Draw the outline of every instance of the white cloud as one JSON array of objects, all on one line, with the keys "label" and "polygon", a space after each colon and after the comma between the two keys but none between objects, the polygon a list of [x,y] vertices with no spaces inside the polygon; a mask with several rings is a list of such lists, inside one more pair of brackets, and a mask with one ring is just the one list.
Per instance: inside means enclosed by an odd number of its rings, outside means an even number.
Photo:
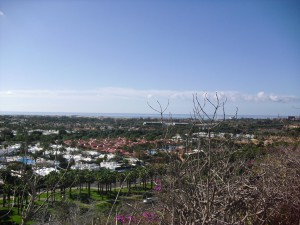
[{"label": "white cloud", "polygon": [[172,100],[192,100],[193,96],[196,92],[198,97],[202,99],[205,95],[211,99],[216,99],[216,92],[220,101],[224,101],[225,99],[229,102],[296,102],[300,101],[300,96],[292,96],[273,94],[274,93],[268,94],[262,91],[261,91],[256,94],[250,94],[233,91],[219,91],[215,92],[195,91],[156,90],[141,90],[129,88],[109,87],[104,88],[100,88],[96,90],[10,90],[0,91],[0,98],[13,98],[52,99],[67,99],[71,100],[75,99],[94,100],[99,100],[106,99],[104,100],[125,99],[129,100],[140,99],[152,99],[157,100],[166,98]]},{"label": "white cloud", "polygon": [[280,98],[276,95],[271,94],[270,96],[269,96],[272,101],[276,102],[280,101]]},{"label": "white cloud", "polygon": [[4,17],[5,16],[4,12],[0,10],[0,17]]},{"label": "white cloud", "polygon": [[[148,101],[151,106],[156,107],[158,100],[164,107],[170,101],[168,112],[177,113],[190,113],[193,106],[193,95],[197,94],[200,102],[206,96],[212,100],[216,99],[216,92],[209,92],[198,90],[183,91],[169,90],[142,90],[129,88],[109,87],[105,87],[94,90],[0,90],[0,111],[41,112],[100,112],[104,113],[119,112],[135,113],[139,112],[154,113],[147,104]],[[217,91],[218,97],[221,102],[227,100],[227,104],[228,113],[234,114],[237,106],[241,114],[259,114],[263,113],[268,114],[277,113],[286,114],[291,111],[291,104],[300,104],[300,96],[291,96],[269,93],[262,91],[252,94],[244,93],[236,91]],[[234,112],[230,112],[233,108]]]},{"label": "white cloud", "polygon": [[[158,100],[163,106],[167,104],[168,100],[170,101],[170,106],[167,111],[174,113],[189,113],[193,106],[193,95],[197,94],[200,102],[205,96],[212,100],[216,99],[216,92],[193,91],[157,90],[141,90],[128,88],[108,87],[92,90],[6,90],[0,91],[0,111],[57,112],[104,112],[108,113],[113,112],[129,113],[144,112],[153,113],[147,105],[147,101],[151,105],[155,107]],[[262,91],[255,94],[250,94],[233,91],[218,91],[218,97],[221,102],[227,100],[228,108],[234,108],[239,107],[241,113],[248,114],[259,114],[263,112],[271,115],[274,111],[284,113],[287,109],[288,105],[282,106],[281,103],[300,103],[300,96],[290,96],[275,94],[273,93],[269,94]],[[236,112],[229,112],[233,114]]]},{"label": "white cloud", "polygon": [[260,99],[265,97],[265,93],[262,91],[258,93],[257,92],[257,97],[260,98]]}]

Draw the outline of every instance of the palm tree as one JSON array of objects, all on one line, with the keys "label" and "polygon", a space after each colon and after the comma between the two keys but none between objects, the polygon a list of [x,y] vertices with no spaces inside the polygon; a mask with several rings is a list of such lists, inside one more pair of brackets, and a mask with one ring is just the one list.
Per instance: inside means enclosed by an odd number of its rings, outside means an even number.
[{"label": "palm tree", "polygon": [[100,191],[103,191],[103,185],[102,185],[104,181],[104,174],[103,176],[104,171],[102,169],[100,170],[95,173],[95,178],[97,182],[97,185],[98,189],[97,189],[100,196]]},{"label": "palm tree", "polygon": [[7,170],[2,170],[0,173],[1,180],[4,182],[0,185],[0,189],[3,194],[3,207],[6,207],[6,201],[10,191],[12,178],[11,173]]},{"label": "palm tree", "polygon": [[76,186],[76,172],[74,170],[70,170],[65,174],[67,182],[67,186],[69,187],[69,196],[71,199],[72,195],[72,188],[75,184]]},{"label": "palm tree", "polygon": [[49,198],[49,189],[51,192],[51,199],[53,203],[56,200],[55,195],[56,193],[55,192],[58,185],[59,178],[59,174],[55,171],[50,172],[46,177],[47,191],[47,201]]},{"label": "palm tree", "polygon": [[153,184],[154,178],[156,174],[157,171],[156,170],[153,166],[149,165],[151,166],[147,166],[146,168],[148,172],[148,175],[151,181],[151,189],[153,189]]},{"label": "palm tree", "polygon": [[107,175],[108,175],[107,179],[109,190],[110,193],[112,190],[112,183],[115,183],[115,187],[116,185],[116,172],[114,171],[108,170]]},{"label": "palm tree", "polygon": [[134,170],[129,170],[131,171],[126,171],[125,173],[127,177],[127,186],[129,193],[131,190],[131,186],[132,182],[135,182],[138,176],[137,172]]},{"label": "palm tree", "polygon": [[38,181],[36,189],[37,190],[38,196],[39,201],[40,201],[41,191],[42,188],[45,187],[46,183],[46,181],[45,177],[36,175],[38,177]]},{"label": "palm tree", "polygon": [[60,185],[61,193],[62,197],[65,197],[65,190],[68,186],[70,188],[69,193],[70,195],[71,188],[73,183],[73,179],[72,179],[73,177],[71,171],[67,171],[63,173],[60,178]]},{"label": "palm tree", "polygon": [[90,199],[90,190],[91,182],[92,184],[95,180],[94,172],[89,170],[84,170],[84,174],[85,182],[87,183],[88,187],[88,196]]},{"label": "palm tree", "polygon": [[121,187],[124,181],[125,181],[126,175],[125,173],[121,172],[117,174],[117,179],[120,183]]},{"label": "palm tree", "polygon": [[111,171],[111,175],[112,183],[114,183],[114,189],[116,192],[117,180],[118,172],[116,171]]},{"label": "palm tree", "polygon": [[148,168],[146,167],[140,167],[136,170],[138,170],[137,173],[138,171],[138,175],[142,183],[143,189],[146,190],[147,180],[149,176],[148,172]]},{"label": "palm tree", "polygon": [[105,186],[105,190],[107,194],[109,190],[110,190],[111,180],[110,174],[110,170],[106,169],[103,171],[104,181],[103,179]]},{"label": "palm tree", "polygon": [[79,183],[79,193],[81,196],[82,186],[82,185],[85,181],[84,171],[82,170],[76,170],[75,174],[76,174],[75,180],[76,178],[76,182],[77,186]]}]

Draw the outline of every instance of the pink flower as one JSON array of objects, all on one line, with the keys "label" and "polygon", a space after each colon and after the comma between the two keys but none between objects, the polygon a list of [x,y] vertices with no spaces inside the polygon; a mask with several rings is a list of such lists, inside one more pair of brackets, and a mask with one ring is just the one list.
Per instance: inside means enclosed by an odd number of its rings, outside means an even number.
[{"label": "pink flower", "polygon": [[156,220],[156,216],[155,213],[151,212],[143,212],[142,215],[147,221],[148,222],[153,222]]},{"label": "pink flower", "polygon": [[121,215],[118,215],[116,218],[117,223],[118,222],[125,223],[126,219],[125,216]]},{"label": "pink flower", "polygon": [[162,189],[161,185],[159,184],[157,184],[153,189],[156,191],[161,191]]},{"label": "pink flower", "polygon": [[131,222],[134,221],[135,217],[134,219],[134,216],[129,215],[127,216],[121,215],[117,215],[116,217],[116,221],[121,223],[124,224],[127,222]]},{"label": "pink flower", "polygon": [[134,219],[134,216],[128,215],[130,216],[126,216],[126,218],[130,223],[130,221],[134,221],[135,217]]}]

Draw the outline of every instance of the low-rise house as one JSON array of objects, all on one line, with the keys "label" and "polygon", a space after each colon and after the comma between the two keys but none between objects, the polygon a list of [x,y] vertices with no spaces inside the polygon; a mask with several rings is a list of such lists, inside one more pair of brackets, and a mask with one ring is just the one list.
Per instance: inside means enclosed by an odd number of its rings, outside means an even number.
[{"label": "low-rise house", "polygon": [[52,172],[53,171],[58,171],[54,168],[50,167],[45,167],[38,169],[34,171],[35,173],[41,175],[41,176],[45,176]]},{"label": "low-rise house", "polygon": [[76,170],[86,170],[84,169],[91,170],[99,170],[100,168],[100,166],[96,164],[92,164],[78,163],[74,164],[76,165],[71,166],[71,169]]},{"label": "low-rise house", "polygon": [[121,167],[121,164],[120,164],[116,162],[101,162],[100,165],[101,168],[104,168],[112,170],[116,170],[116,168]]}]

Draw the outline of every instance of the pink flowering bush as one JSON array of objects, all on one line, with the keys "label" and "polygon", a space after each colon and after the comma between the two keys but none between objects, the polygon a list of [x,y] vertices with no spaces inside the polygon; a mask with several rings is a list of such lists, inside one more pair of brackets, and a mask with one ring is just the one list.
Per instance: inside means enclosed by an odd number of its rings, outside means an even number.
[{"label": "pink flowering bush", "polygon": [[162,191],[162,187],[161,182],[162,181],[158,180],[154,183],[156,184],[154,188],[152,189],[155,191],[159,191],[157,192]]},{"label": "pink flowering bush", "polygon": [[142,215],[145,221],[145,222],[149,223],[153,223],[157,222],[157,218],[158,219],[156,214],[153,212],[143,212]]},{"label": "pink flowering bush", "polygon": [[117,215],[116,217],[116,221],[122,223],[123,225],[126,221],[126,217],[123,215]]},{"label": "pink flowering bush", "polygon": [[119,223],[124,224],[131,223],[135,220],[134,216],[130,215],[125,215],[127,216],[123,215],[120,215],[116,216],[116,221]]},{"label": "pink flowering bush", "polygon": [[153,189],[155,191],[161,191],[162,190],[162,186],[160,184],[156,185]]}]

